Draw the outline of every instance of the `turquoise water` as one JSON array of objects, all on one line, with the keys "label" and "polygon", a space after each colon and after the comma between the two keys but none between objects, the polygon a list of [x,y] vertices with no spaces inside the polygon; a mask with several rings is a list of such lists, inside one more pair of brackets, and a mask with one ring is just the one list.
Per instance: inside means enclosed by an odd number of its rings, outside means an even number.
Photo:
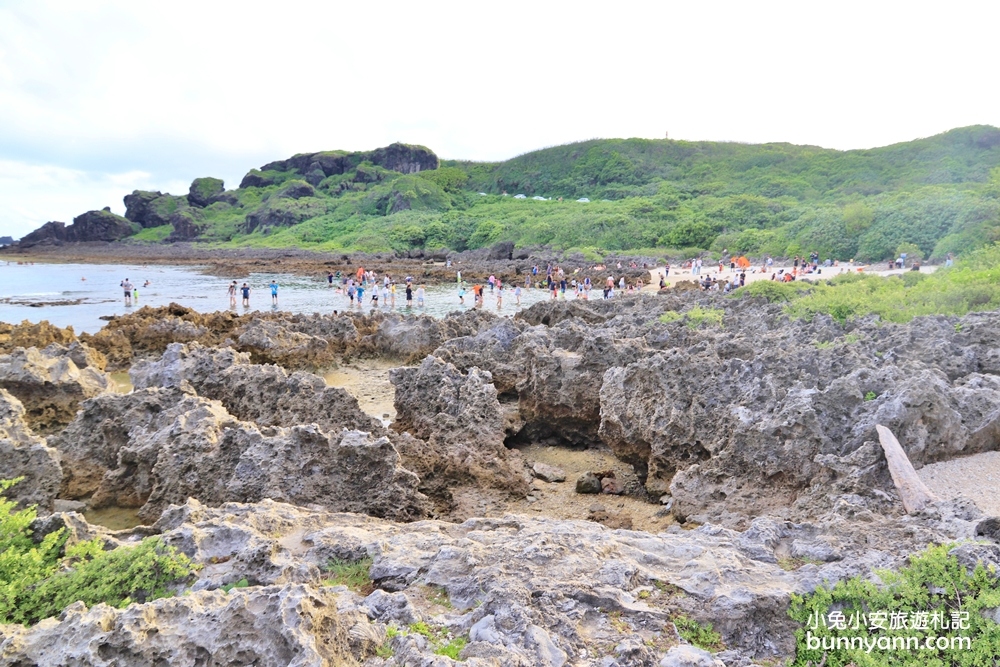
[{"label": "turquoise water", "polygon": [[[194,267],[93,264],[44,264],[22,265],[0,263],[0,321],[11,323],[46,320],[59,327],[72,326],[77,333],[99,331],[107,322],[99,318],[133,312],[143,306],[162,306],[174,302],[204,312],[229,309],[227,287],[234,278],[240,286],[246,281],[252,289],[249,308],[244,308],[238,299],[234,312],[244,313],[256,310],[278,310],[299,313],[328,313],[347,310],[349,302],[347,296],[329,288],[325,276],[307,277],[284,274],[263,273],[231,278],[206,275]],[[464,306],[460,304],[455,286],[427,286],[425,309],[416,307],[416,289],[412,309],[405,308],[405,288],[398,284],[395,311],[423,313],[438,317],[473,306],[472,290],[467,291]],[[487,288],[484,308],[505,315],[511,315],[518,311],[512,289],[505,289],[503,307],[497,311],[496,298]],[[551,298],[545,289],[522,289],[521,308]],[[127,277],[139,290],[138,303],[130,307],[125,306],[120,284]],[[268,284],[273,278],[279,285],[278,305],[272,305]],[[371,290],[365,290],[365,313],[371,309]],[[380,303],[380,310],[391,310],[388,306]]]}]

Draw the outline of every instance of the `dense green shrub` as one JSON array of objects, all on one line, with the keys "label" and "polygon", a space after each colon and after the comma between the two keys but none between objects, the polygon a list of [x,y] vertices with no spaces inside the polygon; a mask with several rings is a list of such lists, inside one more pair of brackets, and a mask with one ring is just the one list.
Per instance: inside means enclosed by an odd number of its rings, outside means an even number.
[{"label": "dense green shrub", "polygon": [[[67,546],[65,528],[49,533],[36,543],[30,526],[36,517],[35,509],[15,510],[13,502],[0,497],[0,623],[30,624],[58,614],[71,603],[81,601],[90,606],[101,602],[121,608],[133,601],[141,602],[172,595],[172,585],[190,576],[194,570],[190,561],[157,538],[147,538],[135,546],[104,551],[100,540],[96,539]],[[0,495],[18,481],[0,481]]]},{"label": "dense green shrub", "polygon": [[[788,615],[801,625],[796,632],[797,644],[796,666],[824,664],[828,667],[881,667],[894,666],[905,667],[994,665],[1000,653],[1000,625],[985,617],[983,611],[1000,608],[1000,592],[996,572],[979,564],[970,573],[950,551],[956,545],[939,545],[912,556],[908,565],[897,571],[880,571],[875,580],[858,577],[838,582],[832,587],[821,587],[807,596],[793,595]],[[947,639],[949,646],[943,649],[924,647],[927,637]],[[955,619],[967,628],[950,628]],[[942,621],[950,626],[942,628]]]}]

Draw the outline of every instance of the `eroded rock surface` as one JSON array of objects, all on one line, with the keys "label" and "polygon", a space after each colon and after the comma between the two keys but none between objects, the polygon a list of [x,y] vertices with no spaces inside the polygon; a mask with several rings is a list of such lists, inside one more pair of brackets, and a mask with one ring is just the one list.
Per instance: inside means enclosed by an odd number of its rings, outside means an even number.
[{"label": "eroded rock surface", "polygon": [[[804,525],[761,516],[743,533],[708,524],[690,532],[676,528],[658,535],[606,528],[595,523],[514,516],[469,520],[460,524],[432,521],[398,524],[363,516],[304,509],[271,501],[249,504],[229,503],[214,509],[192,500],[169,508],[150,530],[201,565],[187,595],[118,610],[74,605],[62,616],[29,629],[0,625],[0,658],[11,664],[63,664],[52,658],[81,652],[97,666],[112,658],[161,656],[181,665],[206,651],[228,656],[238,639],[258,665],[321,664],[332,638],[355,659],[382,665],[445,664],[427,639],[407,627],[414,622],[469,640],[459,657],[472,665],[607,665],[609,655],[619,664],[654,665],[665,659],[708,655],[678,645],[669,620],[678,614],[712,623],[725,645],[725,663],[745,665],[784,661],[793,655],[795,626],[785,613],[791,593],[807,593],[821,583],[900,564],[906,552],[926,542],[971,537],[978,513],[958,504],[939,503],[920,516],[876,521],[865,530],[845,529],[843,516]],[[324,585],[330,561],[371,562],[368,572],[375,592]],[[110,545],[131,541],[130,532],[103,535]],[[218,588],[244,579],[251,585],[224,595]],[[788,558],[811,559],[809,564],[788,568]],[[403,630],[388,640],[387,623]],[[385,663],[373,658],[380,645]]]},{"label": "eroded rock surface", "polygon": [[23,479],[3,495],[21,506],[36,505],[41,512],[52,511],[53,502],[60,489],[62,474],[58,452],[46,445],[45,440],[35,435],[24,421],[25,410],[20,401],[4,389],[0,389],[0,480]]},{"label": "eroded rock surface", "polygon": [[[489,371],[508,414],[507,434],[531,440],[547,439],[578,445],[606,445],[635,468],[650,495],[672,494],[675,516],[700,522],[715,520],[741,526],[760,513],[776,512],[795,519],[816,516],[830,509],[829,499],[839,493],[895,495],[873,428],[879,422],[894,431],[915,465],[996,449],[1000,443],[1000,313],[969,314],[963,318],[926,317],[905,325],[881,324],[873,318],[844,325],[820,315],[811,322],[790,322],[778,306],[754,299],[732,299],[696,292],[630,297],[613,302],[554,302],[537,304],[510,320],[501,320],[471,335],[448,340],[433,355],[464,371],[473,367]],[[717,312],[725,328],[701,325],[684,317],[694,304]],[[666,310],[681,313],[678,317],[658,319]]]},{"label": "eroded rock surface", "polygon": [[334,433],[344,428],[381,434],[384,429],[379,421],[363,413],[356,399],[341,388],[327,387],[321,377],[305,372],[289,373],[279,366],[252,364],[250,354],[237,352],[231,348],[207,348],[197,343],[187,345],[175,343],[168,346],[160,360],[140,361],[129,371],[133,386],[137,389],[152,387],[179,387],[186,381],[201,396],[220,401],[229,413],[241,420],[253,422],[259,426],[291,426],[316,423],[321,429]]},{"label": "eroded rock surface", "polygon": [[86,346],[75,342],[66,347],[55,342],[40,350],[34,347],[13,349],[9,354],[0,355],[0,386],[18,398],[25,407],[25,420],[36,432],[44,434],[56,431],[73,420],[81,401],[111,391],[114,385],[109,376],[103,372],[104,357]]},{"label": "eroded rock surface", "polygon": [[193,497],[214,505],[231,500],[252,501],[269,498],[305,505],[315,504],[342,511],[353,511],[405,520],[422,516],[427,509],[415,475],[401,467],[398,453],[388,439],[357,431],[324,432],[314,425],[258,428],[254,424],[237,420],[217,401],[202,398],[183,388],[150,388],[123,395],[106,395],[86,402],[76,420],[49,442],[62,453],[64,468],[62,496],[74,499],[91,495],[91,508],[111,505],[140,508],[139,516],[154,520],[166,506]]},{"label": "eroded rock surface", "polygon": [[396,438],[406,465],[419,474],[425,488],[438,495],[445,493],[445,487],[473,484],[482,487],[500,489],[513,494],[523,495],[527,492],[528,480],[523,460],[516,451],[508,450],[504,444],[504,418],[490,374],[472,367],[464,374],[450,364],[429,355],[419,367],[392,369],[390,379],[395,388],[395,406],[398,417],[391,427],[399,433],[407,432],[419,439]]},{"label": "eroded rock surface", "polygon": [[[289,585],[234,590],[228,595],[221,590],[201,591],[182,597],[161,599],[144,605],[132,605],[122,611],[103,604],[88,609],[81,603],[72,604],[57,621],[43,622],[31,628],[0,626],[0,664],[63,667],[69,654],[75,664],[91,667],[114,667],[120,665],[166,665],[185,667],[208,664],[313,667],[336,664],[350,654],[350,629],[362,618],[360,613],[340,614],[336,609],[336,596],[329,588]],[[360,653],[365,644],[354,640]]]}]

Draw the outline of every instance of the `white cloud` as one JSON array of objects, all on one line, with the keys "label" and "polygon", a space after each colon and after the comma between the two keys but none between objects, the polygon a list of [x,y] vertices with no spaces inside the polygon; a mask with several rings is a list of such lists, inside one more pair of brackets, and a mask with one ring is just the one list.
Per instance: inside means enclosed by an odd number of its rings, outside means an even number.
[{"label": "white cloud", "polygon": [[428,145],[444,158],[501,159],[543,146],[600,136],[639,136],[752,141],[786,141],[844,148],[884,145],[975,123],[1000,124],[1000,93],[995,85],[994,26],[1000,23],[1000,3],[958,2],[936,5],[881,3],[537,3],[295,3],[176,2],[168,3],[40,1],[0,6],[0,159],[81,171],[77,199],[37,184],[0,191],[0,235],[68,214],[49,207],[60,201],[102,200],[111,174],[150,174],[124,186],[168,189],[202,175],[222,176],[232,187],[250,167],[297,152],[335,148],[368,149],[398,140]]},{"label": "white cloud", "polygon": [[[109,207],[118,214],[124,214],[123,197],[134,189],[155,189],[149,173],[136,171],[113,174],[97,174],[54,166],[36,166],[14,161],[0,160],[0,198],[5,204],[0,213],[0,235],[12,235],[17,238],[37,227],[43,222],[54,220],[70,223],[74,217],[85,211]],[[166,184],[172,191],[187,193],[186,183],[175,181]]]}]

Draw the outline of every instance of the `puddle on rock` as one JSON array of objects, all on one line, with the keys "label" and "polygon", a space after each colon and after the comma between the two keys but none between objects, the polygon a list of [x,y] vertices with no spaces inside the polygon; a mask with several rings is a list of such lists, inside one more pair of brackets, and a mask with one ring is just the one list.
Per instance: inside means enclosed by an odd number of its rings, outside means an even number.
[{"label": "puddle on rock", "polygon": [[120,371],[118,372],[108,373],[114,385],[114,390],[118,393],[125,394],[129,393],[134,389],[130,379],[128,371]]},{"label": "puddle on rock", "polygon": [[143,522],[138,515],[139,508],[106,507],[93,510],[88,510],[83,513],[86,520],[89,524],[99,525],[112,530],[123,530],[130,529],[143,524]]},{"label": "puddle on rock", "polygon": [[357,399],[363,412],[388,424],[396,418],[394,406],[394,388],[389,381],[389,369],[401,367],[401,364],[382,360],[366,360],[346,363],[336,368],[320,373],[328,386],[342,388]]}]

